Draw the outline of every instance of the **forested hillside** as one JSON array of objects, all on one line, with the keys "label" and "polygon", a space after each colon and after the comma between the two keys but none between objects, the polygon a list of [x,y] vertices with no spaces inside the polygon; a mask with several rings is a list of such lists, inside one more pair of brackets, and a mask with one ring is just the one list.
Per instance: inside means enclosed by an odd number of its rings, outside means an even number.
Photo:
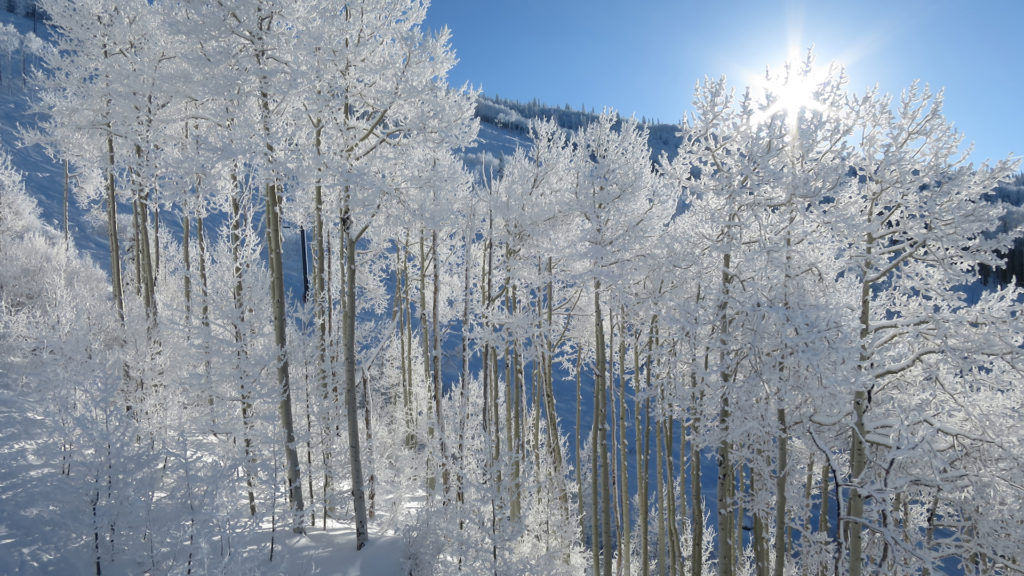
[{"label": "forested hillside", "polygon": [[999,252],[1002,262],[995,268],[983,265],[980,268],[980,274],[987,284],[993,282],[1003,285],[1014,283],[1018,286],[1024,287],[1024,239],[1018,231],[1024,222],[1024,173],[1019,173],[1012,179],[1002,183],[994,189],[992,194],[988,197],[991,201],[1003,203],[1006,207],[1006,213],[1000,218],[999,233],[1008,233],[1016,236],[1012,248]]},{"label": "forested hillside", "polygon": [[676,126],[491,98],[445,83],[455,59],[447,34],[423,31],[424,5],[413,0],[291,1],[38,0],[51,27],[31,33],[32,19],[12,18],[0,64],[3,144],[0,181],[0,572],[119,574],[718,574],[1015,574],[1024,570],[1024,476],[1023,295],[1013,283],[1021,234],[1019,165],[969,166],[961,153],[963,138],[943,115],[943,97],[915,83],[898,96],[850,92],[841,69],[804,60],[777,70],[760,93],[709,79],[697,86],[688,118]]}]

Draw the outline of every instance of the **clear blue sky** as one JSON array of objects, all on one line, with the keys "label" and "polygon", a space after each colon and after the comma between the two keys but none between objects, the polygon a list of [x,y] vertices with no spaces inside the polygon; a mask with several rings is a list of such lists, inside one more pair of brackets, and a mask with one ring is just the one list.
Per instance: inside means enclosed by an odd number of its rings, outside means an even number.
[{"label": "clear blue sky", "polygon": [[695,83],[705,76],[727,76],[733,86],[741,90],[768,65],[782,65],[792,45],[803,50],[813,44],[819,63],[836,60],[846,65],[852,91],[859,93],[876,82],[883,91],[896,94],[915,78],[946,90],[946,115],[975,147],[974,161],[1024,155],[1024,0],[788,0],[766,1],[713,0],[638,0],[629,3],[609,0],[432,0],[426,27],[449,26],[460,62],[449,77],[452,84],[468,82],[489,94],[522,100],[538,99],[546,104],[614,108],[623,114],[674,122],[688,112]]}]

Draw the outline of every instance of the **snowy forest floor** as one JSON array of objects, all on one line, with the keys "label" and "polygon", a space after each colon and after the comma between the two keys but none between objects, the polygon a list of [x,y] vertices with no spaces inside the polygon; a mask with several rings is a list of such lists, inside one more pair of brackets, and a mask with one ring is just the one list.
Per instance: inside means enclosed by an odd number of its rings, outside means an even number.
[{"label": "snowy forest floor", "polygon": [[[95,574],[93,542],[84,537],[67,542],[67,534],[90,534],[92,520],[89,502],[77,497],[82,494],[80,477],[61,473],[62,459],[59,424],[43,416],[45,398],[32,398],[25,390],[11,389],[12,383],[0,373],[0,574],[14,575],[49,574],[62,575]],[[271,526],[267,525],[248,533],[252,543],[235,542],[231,544],[249,560],[260,562],[252,569],[261,574],[332,574],[342,576],[396,576],[405,574],[405,541],[394,533],[371,533],[370,541],[362,551],[356,551],[354,530],[350,524],[328,523],[328,528],[309,527],[305,534],[296,535],[278,525],[272,563],[270,559]],[[104,574],[147,574],[152,569],[146,558],[122,558],[114,565],[104,565]],[[212,573],[202,552],[224,544],[208,542],[196,545],[196,570],[201,573]],[[219,550],[215,562],[222,562]],[[250,554],[252,547],[262,549]]]}]

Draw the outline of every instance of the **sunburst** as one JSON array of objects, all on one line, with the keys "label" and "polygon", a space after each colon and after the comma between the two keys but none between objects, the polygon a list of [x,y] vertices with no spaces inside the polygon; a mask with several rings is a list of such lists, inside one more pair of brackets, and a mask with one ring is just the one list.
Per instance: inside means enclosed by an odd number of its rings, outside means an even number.
[{"label": "sunburst", "polygon": [[790,137],[796,139],[799,135],[799,122],[802,114],[808,111],[824,112],[825,107],[816,97],[822,82],[828,73],[814,67],[813,51],[809,50],[805,58],[801,58],[792,51],[790,57],[779,73],[774,73],[768,69],[763,76],[753,83],[752,89],[753,95],[763,108],[753,120],[758,123],[770,121],[774,117],[781,114],[784,118]]}]

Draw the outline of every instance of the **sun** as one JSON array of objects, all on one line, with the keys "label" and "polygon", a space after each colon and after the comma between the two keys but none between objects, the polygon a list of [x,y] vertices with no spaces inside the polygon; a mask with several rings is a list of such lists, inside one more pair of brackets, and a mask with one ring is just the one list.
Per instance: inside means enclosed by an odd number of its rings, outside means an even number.
[{"label": "sun", "polygon": [[780,71],[776,72],[767,69],[764,75],[754,80],[751,86],[752,95],[761,108],[760,112],[754,118],[755,123],[767,122],[777,115],[782,115],[791,137],[797,137],[800,117],[807,111],[823,112],[826,108],[816,97],[822,82],[827,77],[827,72],[815,67],[813,49],[809,49],[804,57],[793,51]]}]

